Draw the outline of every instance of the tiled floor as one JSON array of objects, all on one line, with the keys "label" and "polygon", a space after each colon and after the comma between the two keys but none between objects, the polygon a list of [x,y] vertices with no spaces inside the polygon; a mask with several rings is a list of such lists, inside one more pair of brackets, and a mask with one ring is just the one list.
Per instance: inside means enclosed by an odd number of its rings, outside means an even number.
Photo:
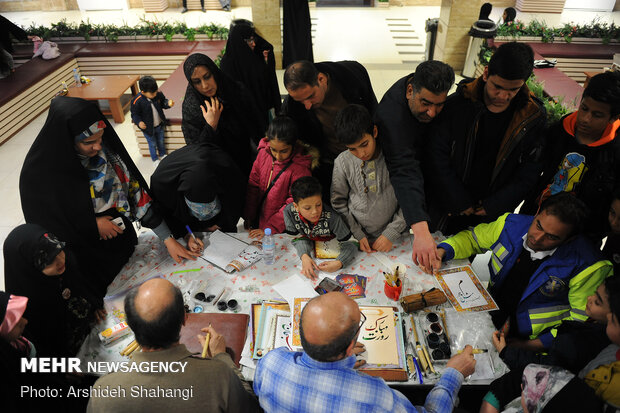
[{"label": "tiled floor", "polygon": [[[393,7],[386,9],[354,8],[321,8],[311,9],[314,39],[315,61],[352,59],[359,61],[367,67],[376,95],[380,99],[384,92],[399,78],[415,70],[416,64],[422,61],[426,39],[424,28],[425,19],[439,16],[439,7]],[[45,122],[47,112],[45,112],[7,142],[0,146],[0,234],[0,245],[13,227],[24,222],[20,204],[18,187],[19,175],[25,155]],[[24,12],[2,13],[6,17],[17,24],[28,26],[32,23],[39,25],[49,25],[62,19],[77,22],[88,19],[92,22],[99,23],[114,21],[135,25],[145,16],[143,9],[132,9],[125,12],[104,11],[94,12],[67,11],[63,12]],[[226,25],[234,18],[251,18],[250,7],[235,8],[232,12],[216,11],[179,13],[179,9],[170,9],[165,12],[145,15],[149,19],[185,21],[190,26],[213,22]],[[553,25],[571,21],[585,23],[597,18],[603,21],[614,21],[620,24],[620,12],[602,14],[578,11],[569,11],[559,15],[543,15],[519,14],[517,18],[525,22],[534,19],[544,20]],[[129,116],[125,123],[113,125],[147,181],[154,169],[150,159],[140,156]],[[4,272],[3,257],[0,255],[0,289],[4,288]],[[490,15],[494,20],[498,19],[503,10],[497,9]],[[278,78],[282,83],[282,71],[278,72]]]}]

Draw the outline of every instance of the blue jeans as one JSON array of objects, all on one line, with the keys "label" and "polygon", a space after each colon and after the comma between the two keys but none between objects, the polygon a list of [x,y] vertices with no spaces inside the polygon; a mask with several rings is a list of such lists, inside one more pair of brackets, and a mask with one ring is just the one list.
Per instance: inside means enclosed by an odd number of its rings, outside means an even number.
[{"label": "blue jeans", "polygon": [[148,144],[150,155],[152,160],[155,161],[158,159],[158,154],[159,152],[159,157],[163,157],[166,153],[164,141],[164,126],[165,125],[161,124],[154,128],[154,132],[152,136],[148,135],[145,130],[143,132]]}]

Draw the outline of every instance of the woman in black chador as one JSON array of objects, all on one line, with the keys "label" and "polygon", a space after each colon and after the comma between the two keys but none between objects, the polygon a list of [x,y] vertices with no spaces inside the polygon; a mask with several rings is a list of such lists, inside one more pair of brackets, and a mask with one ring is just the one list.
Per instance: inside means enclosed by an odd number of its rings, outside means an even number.
[{"label": "woman in black chador", "polygon": [[226,152],[235,162],[245,177],[248,178],[255,155],[258,142],[264,135],[266,126],[262,119],[252,96],[243,84],[234,80],[220,70],[210,58],[203,54],[197,53],[189,56],[184,63],[184,70],[188,83],[182,108],[182,128],[186,144],[192,144],[206,142],[214,143]]},{"label": "woman in black chador", "polygon": [[151,228],[165,244],[171,256],[178,262],[195,254],[189,252],[174,239],[164,220],[157,213],[147,185],[113,128],[103,116],[96,103],[77,98],[57,97],[52,101],[46,122],[27,155],[20,176],[20,192],[22,207],[26,222],[41,225],[67,244],[70,250],[74,252],[80,269],[100,296],[104,295],[107,287],[132,255],[137,239],[132,223],[138,221],[144,226]]},{"label": "woman in black chador", "polygon": [[28,304],[23,316],[28,320],[24,330],[24,336],[34,343],[38,357],[72,357],[76,354],[95,321],[104,316],[103,301],[88,284],[88,280],[80,272],[74,256],[56,236],[35,224],[24,224],[17,227],[9,234],[4,243],[5,288],[7,293],[28,298]]},{"label": "woman in black chador", "polygon": [[275,60],[272,45],[256,33],[252,23],[247,20],[240,19],[232,22],[226,46],[226,51],[221,61],[221,70],[232,78],[243,83],[252,95],[265,122],[269,120],[268,115],[271,111],[272,117],[280,111],[281,99],[275,69]]}]

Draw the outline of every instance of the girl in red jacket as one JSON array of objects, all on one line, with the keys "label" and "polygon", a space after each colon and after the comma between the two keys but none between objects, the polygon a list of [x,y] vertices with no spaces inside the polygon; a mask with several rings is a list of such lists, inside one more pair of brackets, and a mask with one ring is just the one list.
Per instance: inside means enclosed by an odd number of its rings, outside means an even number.
[{"label": "girl in red jacket", "polygon": [[250,238],[262,239],[265,228],[271,228],[273,234],[282,233],[285,228],[282,211],[287,204],[293,201],[290,191],[291,184],[300,177],[311,175],[311,169],[318,165],[318,151],[297,140],[298,134],[297,126],[291,118],[284,116],[279,116],[274,119],[268,128],[267,137],[261,140],[258,147],[258,154],[251,171],[248,184],[244,215],[244,227],[249,230]]}]

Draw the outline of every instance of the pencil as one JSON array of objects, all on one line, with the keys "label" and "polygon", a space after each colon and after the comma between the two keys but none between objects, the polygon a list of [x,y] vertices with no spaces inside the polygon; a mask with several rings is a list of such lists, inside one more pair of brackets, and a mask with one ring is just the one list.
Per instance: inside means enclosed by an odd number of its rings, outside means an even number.
[{"label": "pencil", "polygon": [[[206,358],[207,356],[208,349],[210,338],[210,332],[207,332],[205,339],[204,346],[203,344],[202,358]],[[211,327],[211,324],[208,326]]]},{"label": "pencil", "polygon": [[130,349],[133,348],[134,345],[137,345],[137,341],[134,339],[130,344],[125,347],[120,353],[121,356],[127,355],[128,354]]},{"label": "pencil", "polygon": [[430,357],[427,349],[426,346],[423,345],[422,347],[424,354],[425,357],[427,358],[430,369],[432,373],[436,373],[436,370],[435,370]]},{"label": "pencil", "polygon": [[[471,352],[474,354],[480,354],[488,352],[488,349],[482,349],[476,348]],[[460,354],[464,351],[462,350],[458,350],[457,353]]]}]

